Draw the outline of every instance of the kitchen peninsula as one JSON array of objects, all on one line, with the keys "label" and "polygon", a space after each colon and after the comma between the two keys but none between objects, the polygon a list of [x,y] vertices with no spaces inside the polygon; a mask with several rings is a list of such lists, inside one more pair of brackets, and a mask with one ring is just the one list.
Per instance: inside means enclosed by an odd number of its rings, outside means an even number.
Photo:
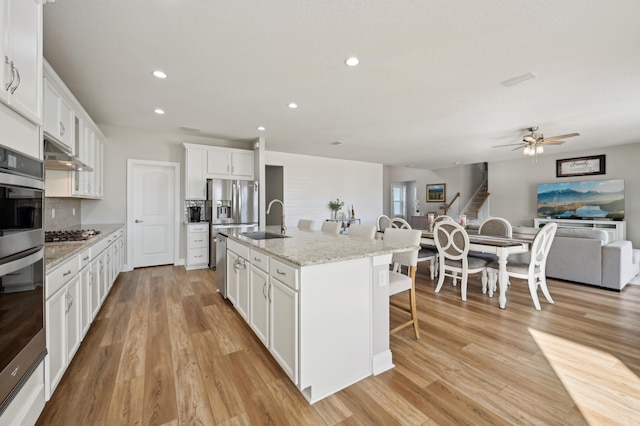
[{"label": "kitchen peninsula", "polygon": [[393,245],[380,240],[362,240],[343,235],[330,235],[317,231],[287,230],[284,238],[278,238],[279,230],[271,233],[229,233],[227,255],[227,296],[296,386],[310,403],[316,402],[364,378],[393,368],[391,352],[389,348],[389,308],[388,271],[393,253],[410,250],[406,245]]}]

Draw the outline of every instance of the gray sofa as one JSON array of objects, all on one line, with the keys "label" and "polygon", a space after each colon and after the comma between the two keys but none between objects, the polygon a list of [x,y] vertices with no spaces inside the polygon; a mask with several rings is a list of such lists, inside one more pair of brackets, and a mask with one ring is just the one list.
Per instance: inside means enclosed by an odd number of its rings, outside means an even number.
[{"label": "gray sofa", "polygon": [[[630,241],[609,241],[609,233],[603,230],[587,229],[558,228],[547,259],[546,272],[547,277],[587,284],[618,290],[622,290],[629,281],[640,272],[640,250],[634,250]],[[516,226],[513,230],[513,238],[532,239],[538,229],[528,227]]]}]

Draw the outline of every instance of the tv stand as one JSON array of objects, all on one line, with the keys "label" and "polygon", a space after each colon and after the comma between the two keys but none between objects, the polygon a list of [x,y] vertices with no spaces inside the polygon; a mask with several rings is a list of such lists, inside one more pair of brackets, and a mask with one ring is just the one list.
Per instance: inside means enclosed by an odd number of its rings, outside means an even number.
[{"label": "tv stand", "polygon": [[556,222],[559,228],[595,229],[608,231],[610,237],[610,241],[625,240],[626,238],[626,222],[622,221],[602,220],[592,220],[584,219],[580,220],[572,219],[535,218],[534,218],[534,227],[538,228],[542,225],[551,222]]}]

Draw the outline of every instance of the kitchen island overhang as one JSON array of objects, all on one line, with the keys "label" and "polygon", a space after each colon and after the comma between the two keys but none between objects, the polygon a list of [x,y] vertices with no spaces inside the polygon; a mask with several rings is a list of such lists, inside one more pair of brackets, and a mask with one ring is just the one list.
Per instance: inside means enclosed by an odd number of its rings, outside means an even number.
[{"label": "kitchen island overhang", "polygon": [[[362,240],[342,235],[330,235],[317,231],[302,231],[294,229],[286,231],[289,238],[261,240],[254,240],[231,232],[229,250],[243,253],[232,253],[247,262],[249,271],[247,279],[229,276],[228,281],[235,279],[238,285],[237,296],[229,298],[308,401],[314,403],[370,375],[377,375],[394,367],[389,346],[389,267],[393,253],[411,250],[409,246],[385,243],[381,240]],[[270,311],[267,332],[260,332],[253,314],[263,311],[253,308],[260,305],[263,295]],[[278,304],[278,295],[287,294],[287,304]],[[268,263],[263,260],[264,256],[269,258]],[[285,277],[290,270],[292,277]],[[235,263],[229,265],[233,270]]]}]

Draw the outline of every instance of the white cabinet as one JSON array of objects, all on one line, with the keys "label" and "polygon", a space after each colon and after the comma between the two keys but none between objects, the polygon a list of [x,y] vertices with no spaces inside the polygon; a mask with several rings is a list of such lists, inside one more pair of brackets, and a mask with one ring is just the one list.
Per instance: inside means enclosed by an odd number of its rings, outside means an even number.
[{"label": "white cabinet", "polygon": [[95,318],[101,306],[102,283],[104,274],[104,261],[105,257],[104,253],[100,253],[91,263],[91,272],[92,276],[91,285],[91,315],[93,320]]},{"label": "white cabinet", "polygon": [[187,259],[185,268],[188,270],[197,269],[203,269],[208,267],[209,257],[209,223],[190,223],[186,225],[187,229]]},{"label": "white cabinet", "polygon": [[254,155],[253,151],[233,149],[223,149],[209,148],[207,151],[207,178],[235,179],[252,180],[254,177]]},{"label": "white cabinet", "polygon": [[79,256],[76,255],[49,273],[46,278],[46,298],[45,307],[47,356],[45,358],[45,397],[49,400],[66,369],[71,359],[79,347],[81,339],[81,304],[79,267],[80,263]]},{"label": "white cabinet", "polygon": [[603,230],[609,233],[609,242],[627,239],[626,238],[626,222],[622,221],[592,220],[583,220],[540,218],[534,218],[534,227],[538,228],[544,224],[551,222],[557,223],[558,228],[565,228],[588,229]]},{"label": "white cabinet", "polygon": [[232,240],[228,240],[228,244],[227,269],[228,273],[227,286],[227,296],[244,318],[248,320],[249,294],[249,263],[247,259],[249,256],[249,248]]},{"label": "white cabinet", "polygon": [[53,83],[45,75],[44,82],[44,132],[68,148],[68,152],[74,153],[75,145],[75,117],[74,112],[68,101],[63,97]]},{"label": "white cabinet", "polygon": [[[250,267],[250,271],[249,312],[249,324],[255,333],[265,346],[269,345],[269,288],[269,277],[268,273],[259,267],[252,263]],[[250,256],[253,262],[255,252],[253,249]]]},{"label": "white cabinet", "polygon": [[0,58],[2,65],[0,72],[0,100],[37,125],[42,124],[42,6],[33,1],[17,0],[0,0],[0,16],[2,24],[0,28]]},{"label": "white cabinet", "polygon": [[239,259],[238,255],[228,249],[227,254],[227,263],[226,267],[227,273],[227,297],[233,305],[237,305],[239,275],[238,270],[235,266],[239,263]]},{"label": "white cabinet", "polygon": [[186,151],[185,170],[185,199],[190,200],[206,200],[206,181],[205,170],[207,158],[207,150],[193,145],[185,144]]}]

